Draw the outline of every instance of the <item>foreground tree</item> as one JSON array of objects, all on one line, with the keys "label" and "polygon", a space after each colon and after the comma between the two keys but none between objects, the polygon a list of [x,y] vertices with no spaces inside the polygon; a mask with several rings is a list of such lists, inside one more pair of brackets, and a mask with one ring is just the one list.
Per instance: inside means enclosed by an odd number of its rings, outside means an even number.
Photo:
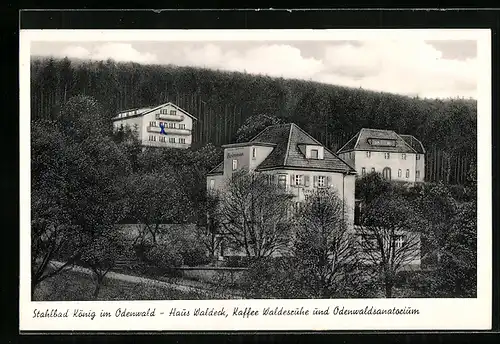
[{"label": "foreground tree", "polygon": [[348,228],[344,220],[344,211],[343,202],[338,196],[336,192],[329,189],[319,189],[313,193],[301,207],[296,216],[296,225],[297,229],[294,250],[299,277],[302,287],[308,291],[309,296],[321,298],[329,298],[344,294],[360,281],[353,281],[357,276],[357,255],[352,233]]},{"label": "foreground tree", "polygon": [[431,289],[434,295],[438,297],[476,297],[477,293],[477,203],[474,201],[460,205],[456,214],[449,223],[447,241],[442,250],[442,256],[437,268],[434,272]]},{"label": "foreground tree", "polygon": [[178,184],[175,173],[140,173],[134,174],[127,178],[126,185],[128,197],[130,201],[130,218],[144,226],[139,226],[139,231],[134,243],[142,244],[149,239],[154,245],[162,231],[161,225],[171,223],[186,223],[189,217],[189,210],[191,206],[184,189]]},{"label": "foreground tree", "polygon": [[243,170],[233,175],[221,195],[221,201],[216,216],[222,227],[224,235],[236,249],[243,250],[247,257],[260,258],[270,256],[278,252],[288,251],[290,239],[289,212],[291,208],[291,197],[276,184],[269,182],[268,176],[261,174],[254,174]]},{"label": "foreground tree", "polygon": [[[129,166],[127,160],[118,147],[111,139],[107,130],[98,119],[101,112],[99,105],[91,98],[78,96],[70,99],[54,121],[42,123],[36,121],[32,132],[32,260],[32,293],[40,282],[73,265],[81,256],[86,245],[85,240],[90,237],[95,238],[99,236],[101,230],[119,221],[123,216],[124,203],[117,185],[121,185],[123,176],[129,172]],[[56,268],[50,264],[55,258],[65,263]]]},{"label": "foreground tree", "polygon": [[121,233],[111,226],[107,228],[103,228],[97,237],[91,238],[86,238],[82,252],[78,260],[77,259],[78,264],[88,268],[92,271],[92,275],[94,284],[94,290],[92,294],[93,299],[97,300],[101,288],[105,277],[111,269],[115,267],[116,262],[122,257],[126,255],[130,248],[129,244]]},{"label": "foreground tree", "polygon": [[359,237],[358,244],[362,255],[360,260],[367,267],[380,279],[384,287],[386,298],[392,297],[393,290],[398,272],[421,260],[421,230],[426,226],[424,220],[416,208],[405,198],[393,192],[380,194],[378,198],[367,204],[361,217],[362,224],[357,229]]},{"label": "foreground tree", "polygon": [[219,236],[221,228],[220,218],[216,215],[221,201],[219,193],[214,191],[206,193],[206,198],[203,209],[206,216],[202,216],[197,226],[197,239],[204,247],[211,261],[214,262],[216,258],[219,245]]}]

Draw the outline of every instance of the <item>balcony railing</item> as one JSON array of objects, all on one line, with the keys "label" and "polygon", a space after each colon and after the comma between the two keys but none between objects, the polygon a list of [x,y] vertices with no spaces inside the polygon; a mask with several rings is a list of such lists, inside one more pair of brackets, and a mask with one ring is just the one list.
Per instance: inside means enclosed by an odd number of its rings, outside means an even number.
[{"label": "balcony railing", "polygon": [[[186,135],[191,135],[191,130],[189,129],[169,128],[167,127],[163,129],[166,134]],[[161,131],[162,131],[160,127],[152,126],[148,126],[147,129],[148,132],[161,133]]]},{"label": "balcony railing", "polygon": [[173,121],[180,121],[184,120],[185,116],[182,114],[175,114],[177,115],[169,114],[157,114],[156,117],[156,119],[170,120]]},{"label": "balcony railing", "polygon": [[186,135],[191,135],[191,130],[187,129],[171,128],[165,128],[164,131],[168,134]]},{"label": "balcony railing", "polygon": [[148,132],[152,132],[159,133],[161,132],[161,128],[160,127],[152,126],[148,126],[147,129]]}]

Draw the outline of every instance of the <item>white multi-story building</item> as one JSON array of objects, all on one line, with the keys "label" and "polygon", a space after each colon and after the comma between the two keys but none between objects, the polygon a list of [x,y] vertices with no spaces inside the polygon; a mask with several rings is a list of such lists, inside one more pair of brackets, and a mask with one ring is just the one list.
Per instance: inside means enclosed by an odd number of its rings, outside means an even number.
[{"label": "white multi-story building", "polygon": [[269,174],[273,176],[272,180],[290,192],[293,196],[296,203],[304,202],[306,196],[318,188],[334,188],[338,193],[344,204],[346,223],[352,227],[354,222],[354,207],[355,173],[354,169],[315,139],[293,123],[269,126],[249,142],[224,145],[224,161],[207,174],[207,189],[212,190],[221,190],[224,186],[225,180],[231,177],[233,173],[241,169],[245,169],[252,172]]},{"label": "white multi-story building", "polygon": [[115,131],[122,126],[137,130],[138,138],[143,146],[181,148],[189,148],[192,143],[193,122],[197,120],[195,117],[183,109],[170,102],[153,107],[131,109],[120,112],[117,116],[112,119]]},{"label": "white multi-story building", "polygon": [[381,173],[387,179],[408,182],[420,182],[424,181],[425,175],[425,150],[421,142],[412,135],[399,135],[393,131],[389,130],[369,129],[363,128],[342,147],[337,152],[338,156],[347,162],[356,169],[358,175],[363,176],[368,173],[373,172]]}]

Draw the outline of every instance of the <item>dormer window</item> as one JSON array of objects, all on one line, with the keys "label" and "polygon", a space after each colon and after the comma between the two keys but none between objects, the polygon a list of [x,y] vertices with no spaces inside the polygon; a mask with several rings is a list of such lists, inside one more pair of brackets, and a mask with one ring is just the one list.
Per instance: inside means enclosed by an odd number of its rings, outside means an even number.
[{"label": "dormer window", "polygon": [[370,145],[375,146],[396,147],[396,141],[392,139],[385,139],[369,138],[367,141]]},{"label": "dormer window", "polygon": [[311,149],[311,159],[317,159],[319,158],[319,154],[318,149]]}]

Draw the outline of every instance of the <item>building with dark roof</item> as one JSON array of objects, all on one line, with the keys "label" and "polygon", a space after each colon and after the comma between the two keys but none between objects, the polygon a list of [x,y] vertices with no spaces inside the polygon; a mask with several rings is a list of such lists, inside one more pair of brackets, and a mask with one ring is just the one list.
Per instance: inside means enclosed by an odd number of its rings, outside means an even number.
[{"label": "building with dark roof", "polygon": [[286,189],[292,194],[298,206],[309,194],[318,188],[335,188],[344,202],[344,207],[347,224],[353,226],[354,222],[354,192],[356,171],[349,164],[325,147],[317,140],[293,123],[269,126],[248,142],[224,145],[224,160],[207,174],[207,189],[212,190],[220,190],[224,188],[224,183],[237,171],[243,169],[258,173],[264,173],[271,176],[270,180]]},{"label": "building with dark roof", "polygon": [[112,118],[113,124],[115,130],[127,126],[133,129],[137,130],[137,135],[143,146],[179,148],[189,148],[192,143],[193,122],[198,119],[185,110],[170,102],[153,107],[138,108],[121,111],[116,117]]},{"label": "building with dark roof", "polygon": [[425,150],[422,143],[412,135],[400,135],[391,130],[369,129],[363,128],[355,135],[342,147],[337,152],[338,156],[347,162],[356,169],[358,175],[364,175],[371,172],[377,172],[382,174],[386,179],[403,181],[408,182],[417,182],[424,181],[425,175]]}]

